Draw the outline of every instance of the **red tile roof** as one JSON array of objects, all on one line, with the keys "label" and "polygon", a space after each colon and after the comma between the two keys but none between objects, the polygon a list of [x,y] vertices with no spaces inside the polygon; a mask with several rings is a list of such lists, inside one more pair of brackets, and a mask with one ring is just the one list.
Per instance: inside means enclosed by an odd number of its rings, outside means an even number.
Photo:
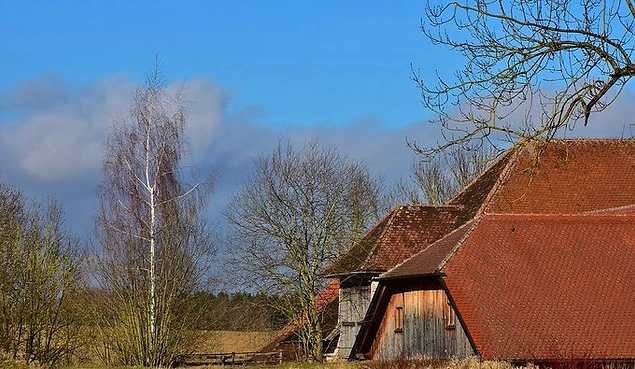
[{"label": "red tile roof", "polygon": [[354,272],[370,272],[379,273],[387,270],[426,247],[460,225],[461,219],[460,215],[464,212],[462,208],[455,206],[430,206],[414,205],[398,207],[366,234],[366,236],[355,245],[334,264],[326,270],[324,274],[332,276],[342,275]]},{"label": "red tile roof", "polygon": [[475,222],[471,221],[453,231],[424,250],[392,269],[380,276],[380,280],[386,280],[431,275],[437,273],[446,259],[460,243],[472,228]]},{"label": "red tile roof", "polygon": [[571,214],[635,204],[635,140],[623,140],[596,139],[592,140],[555,140],[546,145],[540,143],[526,146],[520,149],[515,160],[511,160],[505,175],[501,177],[493,193],[485,211],[490,213],[543,214]]},{"label": "red tile roof", "polygon": [[635,359],[635,215],[594,215],[486,215],[470,234],[442,271],[446,274],[445,282],[464,324],[481,356],[486,359],[525,360],[582,359]]},{"label": "red tile roof", "polygon": [[[542,143],[526,146],[514,153],[510,152],[505,155],[487,171],[448,203],[463,208],[471,207],[471,211],[459,212],[457,216],[476,215],[478,210],[489,213],[562,214],[587,212],[596,213],[635,213],[635,180],[635,140],[601,140],[567,140],[553,141],[546,146]],[[433,248],[420,253],[399,265],[398,269],[382,275],[382,278],[399,278],[427,274],[439,258],[444,259],[438,253],[451,252],[451,243],[459,240],[451,238],[445,239]],[[427,222],[435,222],[432,218]]]},{"label": "red tile roof", "polygon": [[526,146],[506,154],[492,168],[448,203],[462,206],[474,221],[458,229],[381,276],[382,283],[391,283],[391,279],[436,275],[444,278],[448,290],[479,353],[486,359],[535,360],[608,358],[615,359],[635,359],[635,248],[635,140],[562,140],[549,143]]},{"label": "red tile roof", "polygon": [[508,153],[500,158],[446,205],[442,206],[428,206],[422,205],[400,206],[396,208],[374,227],[355,245],[324,272],[324,276],[340,276],[353,273],[378,273],[386,271],[435,242],[474,217],[494,187],[512,155]]}]

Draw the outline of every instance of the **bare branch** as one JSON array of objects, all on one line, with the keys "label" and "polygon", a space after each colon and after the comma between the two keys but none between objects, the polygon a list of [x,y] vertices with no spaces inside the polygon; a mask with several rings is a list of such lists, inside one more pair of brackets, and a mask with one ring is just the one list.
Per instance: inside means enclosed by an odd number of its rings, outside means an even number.
[{"label": "bare branch", "polygon": [[[553,137],[560,131],[573,128],[580,119],[586,126],[592,113],[601,111],[611,104],[623,86],[635,73],[635,65],[631,59],[635,26],[635,8],[632,1],[623,2],[616,0],[603,1],[561,2],[538,0],[526,1],[467,0],[438,6],[428,4],[422,30],[432,43],[445,46],[464,55],[466,65],[452,76],[438,74],[436,86],[430,84],[417,73],[413,73],[413,79],[421,89],[423,105],[438,115],[434,123],[439,124],[446,140],[431,148],[422,148],[411,142],[412,146],[421,154],[431,156],[454,145],[464,145],[476,140],[505,141],[515,144],[519,142]],[[537,93],[540,97],[540,105],[529,103]],[[518,114],[523,111],[524,121]]]},{"label": "bare branch", "polygon": [[316,142],[311,142],[298,149],[289,144],[278,143],[271,155],[256,159],[256,169],[250,178],[240,186],[225,212],[230,228],[230,259],[231,271],[238,274],[237,280],[244,286],[275,296],[287,302],[276,307],[291,321],[304,322],[298,331],[307,359],[322,360],[322,338],[320,313],[317,309],[315,297],[326,284],[319,276],[323,269],[361,237],[366,228],[378,219],[380,182],[371,176],[366,166],[340,155],[333,148],[323,148]]}]

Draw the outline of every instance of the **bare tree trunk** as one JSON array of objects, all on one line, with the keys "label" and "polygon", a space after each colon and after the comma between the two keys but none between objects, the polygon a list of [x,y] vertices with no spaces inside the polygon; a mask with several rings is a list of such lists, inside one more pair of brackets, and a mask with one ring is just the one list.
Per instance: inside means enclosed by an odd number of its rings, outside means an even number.
[{"label": "bare tree trunk", "polygon": [[152,180],[158,177],[156,172],[151,177],[151,158],[152,154],[150,150],[150,141],[152,129],[152,119],[156,103],[154,94],[151,93],[150,112],[147,121],[145,147],[144,146],[145,162],[145,189],[148,193],[149,202],[150,220],[148,226],[149,241],[150,247],[149,251],[150,263],[149,273],[150,279],[150,352],[156,352],[155,346],[156,342],[156,288],[155,261],[156,253],[155,249],[156,205],[156,199],[155,195],[156,185]]}]

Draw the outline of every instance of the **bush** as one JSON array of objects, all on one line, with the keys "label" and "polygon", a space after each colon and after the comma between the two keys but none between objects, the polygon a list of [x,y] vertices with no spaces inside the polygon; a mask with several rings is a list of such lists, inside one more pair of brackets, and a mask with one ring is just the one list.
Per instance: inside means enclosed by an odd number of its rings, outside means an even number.
[{"label": "bush", "polygon": [[0,368],[7,369],[30,369],[30,367],[26,364],[22,362],[8,358],[7,356],[1,353],[0,354]]}]

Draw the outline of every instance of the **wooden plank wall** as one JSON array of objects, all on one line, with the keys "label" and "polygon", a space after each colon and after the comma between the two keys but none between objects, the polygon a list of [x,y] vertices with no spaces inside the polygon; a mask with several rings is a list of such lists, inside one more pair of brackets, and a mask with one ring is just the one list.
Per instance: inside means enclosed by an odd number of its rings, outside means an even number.
[{"label": "wooden plank wall", "polygon": [[340,337],[338,343],[338,357],[344,359],[348,358],[353,345],[370,303],[371,297],[371,285],[353,286],[352,287],[340,288],[339,303],[339,311]]},{"label": "wooden plank wall", "polygon": [[[455,320],[455,327],[447,327],[446,322],[449,317],[444,317],[444,310],[448,312],[452,309],[447,306],[448,300],[443,290],[413,290],[415,291],[399,292],[392,295],[371,349],[371,355],[373,359],[386,359],[390,360],[412,358],[423,356],[442,359],[457,358],[463,358],[474,354],[468,339],[459,321]],[[403,314],[403,322],[396,321],[398,314]],[[403,326],[401,331],[394,330],[401,322]],[[402,312],[397,312],[400,307]]]}]

